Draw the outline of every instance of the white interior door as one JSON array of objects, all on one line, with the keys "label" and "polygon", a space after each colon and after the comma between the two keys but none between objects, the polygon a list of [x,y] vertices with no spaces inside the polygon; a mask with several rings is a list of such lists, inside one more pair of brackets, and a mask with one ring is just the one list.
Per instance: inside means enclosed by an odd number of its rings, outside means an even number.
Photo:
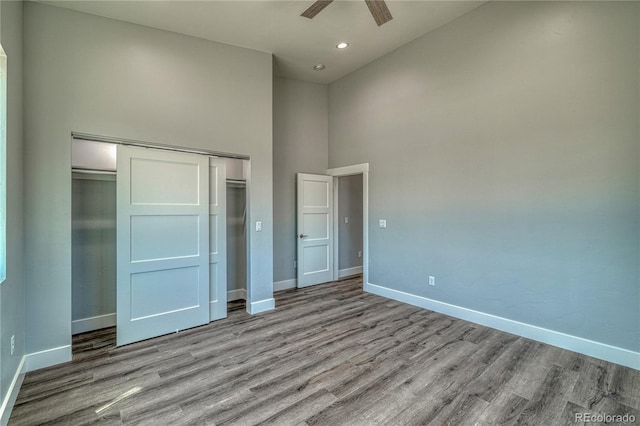
[{"label": "white interior door", "polygon": [[210,169],[209,176],[209,212],[210,216],[209,225],[209,237],[210,299],[210,321],[226,318],[227,314],[227,272],[226,217],[226,160],[210,157],[209,162]]},{"label": "white interior door", "polygon": [[333,178],[329,176],[297,173],[297,287],[305,287],[331,281],[333,277]]},{"label": "white interior door", "polygon": [[119,145],[117,156],[117,344],[122,345],[207,323],[209,319],[209,158],[205,156]]}]

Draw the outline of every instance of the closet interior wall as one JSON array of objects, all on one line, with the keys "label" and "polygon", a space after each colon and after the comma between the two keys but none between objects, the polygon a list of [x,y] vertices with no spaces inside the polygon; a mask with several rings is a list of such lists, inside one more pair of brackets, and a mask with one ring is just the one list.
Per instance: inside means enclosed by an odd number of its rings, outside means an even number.
[{"label": "closet interior wall", "polygon": [[116,307],[116,174],[90,173],[80,173],[74,172],[72,182],[72,333],[74,334],[114,325]]},{"label": "closet interior wall", "polygon": [[232,181],[227,183],[227,295],[227,300],[230,301],[242,299],[246,300],[246,201],[245,183]]}]

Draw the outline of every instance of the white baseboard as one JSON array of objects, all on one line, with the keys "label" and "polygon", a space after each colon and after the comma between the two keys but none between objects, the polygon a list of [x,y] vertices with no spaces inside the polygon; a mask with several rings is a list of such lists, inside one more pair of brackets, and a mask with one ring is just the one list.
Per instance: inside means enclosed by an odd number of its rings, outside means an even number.
[{"label": "white baseboard", "polygon": [[97,330],[102,328],[111,327],[116,325],[116,313],[107,314],[98,316],[81,319],[72,321],[72,333],[73,335],[90,331]]},{"label": "white baseboard", "polygon": [[[297,288],[297,279],[292,279],[274,282],[273,287],[273,292]],[[338,275],[338,280],[346,277],[363,273],[363,266],[358,266],[360,267],[356,267],[339,270]]]},{"label": "white baseboard", "polygon": [[569,350],[636,369],[640,370],[640,353],[548,329],[473,310],[404,292],[369,283],[366,283],[364,290],[371,293],[409,304],[441,313],[482,325]]},{"label": "white baseboard", "polygon": [[62,363],[71,361],[72,358],[71,345],[67,345],[59,347],[45,350],[39,352],[31,353],[26,355],[24,371],[28,372]]},{"label": "white baseboard", "polygon": [[267,311],[275,309],[275,301],[274,297],[269,299],[265,299],[247,304],[247,310],[249,314],[256,314]]},{"label": "white baseboard", "polygon": [[273,287],[273,291],[279,291],[296,288],[297,286],[297,279],[291,279],[282,281],[276,282],[274,282]]},{"label": "white baseboard", "polygon": [[359,267],[355,267],[343,269],[339,270],[338,276],[339,278],[340,279],[354,275],[361,274],[362,274],[363,270],[363,266],[357,266]]},{"label": "white baseboard", "polygon": [[5,396],[0,407],[0,425],[7,425],[8,423],[11,412],[17,398],[25,373],[24,369],[27,357],[23,356],[20,362]]},{"label": "white baseboard", "polygon": [[227,301],[244,300],[247,298],[245,289],[237,289],[235,290],[231,290],[227,291]]}]

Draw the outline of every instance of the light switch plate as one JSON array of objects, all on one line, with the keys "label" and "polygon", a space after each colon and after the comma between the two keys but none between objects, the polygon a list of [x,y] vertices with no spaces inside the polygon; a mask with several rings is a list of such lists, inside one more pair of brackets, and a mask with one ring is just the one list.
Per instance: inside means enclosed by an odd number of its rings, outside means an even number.
[{"label": "light switch plate", "polygon": [[379,227],[382,228],[386,228],[387,226],[386,220],[382,219],[380,219],[379,222]]}]

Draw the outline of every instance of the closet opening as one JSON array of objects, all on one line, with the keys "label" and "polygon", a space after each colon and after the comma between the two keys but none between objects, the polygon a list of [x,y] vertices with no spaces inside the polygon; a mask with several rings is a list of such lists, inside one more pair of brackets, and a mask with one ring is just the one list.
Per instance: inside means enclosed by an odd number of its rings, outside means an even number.
[{"label": "closet opening", "polygon": [[[118,280],[123,278],[118,273],[118,251],[119,244],[118,224],[126,223],[118,215],[118,188],[123,189],[118,181],[117,158],[119,142],[111,140],[90,140],[73,137],[72,142],[72,304],[72,339],[74,346],[103,344],[105,340],[114,339],[116,335],[115,326],[120,330],[121,321],[118,317]],[[247,229],[247,179],[249,164],[248,158],[223,158],[199,151],[184,150],[198,161],[207,161],[201,169],[209,172],[210,204],[206,208],[209,213],[201,224],[212,224],[209,233],[211,243],[207,251],[207,271],[210,278],[209,298],[206,302],[208,322],[226,317],[228,310],[244,308],[247,297],[248,234]],[[184,152],[180,149],[139,144],[151,151]],[[150,305],[154,307],[160,303],[150,294]],[[165,231],[157,229],[151,237]],[[172,330],[160,333],[180,331],[178,326]],[[137,145],[128,141],[122,145]],[[123,179],[134,179],[123,174]],[[175,252],[181,249],[179,241]],[[143,247],[138,238],[137,245]]]},{"label": "closet opening", "polygon": [[72,334],[78,334],[116,325],[116,173],[111,171],[85,170],[74,170],[72,174]]},{"label": "closet opening", "polygon": [[246,182],[238,179],[227,179],[227,258],[227,292],[228,310],[246,310],[246,305],[247,293],[246,289],[247,257]]}]

